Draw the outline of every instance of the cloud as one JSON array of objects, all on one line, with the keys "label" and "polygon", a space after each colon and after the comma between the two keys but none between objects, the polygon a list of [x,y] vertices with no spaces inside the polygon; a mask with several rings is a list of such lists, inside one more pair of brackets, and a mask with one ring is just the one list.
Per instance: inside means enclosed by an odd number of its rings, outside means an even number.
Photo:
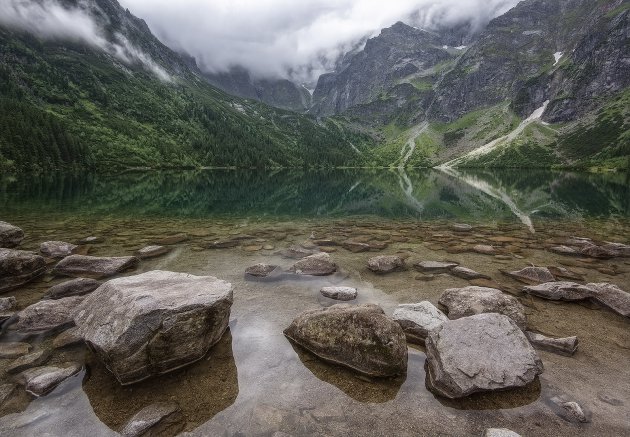
[{"label": "cloud", "polygon": [[378,0],[126,0],[119,1],[134,14],[146,20],[151,28],[163,42],[175,49],[184,51],[194,56],[203,70],[214,72],[225,71],[234,66],[242,66],[262,77],[288,77],[299,81],[312,83],[321,73],[332,70],[338,57],[355,46],[367,36],[376,36],[381,29],[401,20],[419,27],[430,28],[464,22],[478,28],[516,4],[520,0],[394,0],[386,2]]},{"label": "cloud", "polygon": [[101,50],[116,58],[127,65],[139,64],[157,76],[160,80],[167,81],[172,80],[169,74],[151,59],[151,57],[130,43],[122,33],[114,33],[114,41],[107,40],[103,35],[103,31],[94,19],[90,9],[98,7],[92,2],[80,1],[77,7],[69,9],[63,6],[56,0],[45,0],[38,2],[31,0],[0,0],[0,24],[12,28],[28,31],[43,38],[58,39],[65,39],[79,41]]}]

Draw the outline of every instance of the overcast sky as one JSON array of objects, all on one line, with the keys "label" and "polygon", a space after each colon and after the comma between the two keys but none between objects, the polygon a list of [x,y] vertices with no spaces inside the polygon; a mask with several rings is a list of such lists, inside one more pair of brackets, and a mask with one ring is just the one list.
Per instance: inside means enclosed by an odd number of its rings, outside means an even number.
[{"label": "overcast sky", "polygon": [[244,66],[257,75],[287,77],[290,71],[296,81],[311,82],[320,74],[330,69],[337,57],[366,36],[376,35],[381,28],[389,26],[400,20],[421,27],[430,27],[438,23],[451,23],[468,19],[479,25],[484,25],[489,19],[506,11],[520,0],[260,0],[118,0],[135,15],[145,19],[153,31],[161,40],[174,49],[183,50],[196,57],[201,68],[210,71],[224,71],[234,65]]}]

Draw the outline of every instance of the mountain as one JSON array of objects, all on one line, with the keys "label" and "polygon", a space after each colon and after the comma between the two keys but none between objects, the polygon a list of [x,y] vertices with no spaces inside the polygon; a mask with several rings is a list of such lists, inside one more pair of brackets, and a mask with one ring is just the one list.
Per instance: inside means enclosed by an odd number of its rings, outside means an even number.
[{"label": "mountain", "polygon": [[584,167],[599,166],[620,167],[627,166],[630,153],[628,107],[630,78],[629,5],[626,0],[525,0],[492,21],[477,35],[456,30],[428,32],[398,23],[368,41],[363,51],[354,55],[341,70],[321,77],[314,92],[312,112],[321,115],[341,115],[355,122],[367,125],[381,134],[382,144],[375,152],[376,159],[394,166],[432,166],[441,164],[465,166],[561,166]]},{"label": "mountain", "polygon": [[62,16],[77,22],[78,33],[70,33],[74,27],[53,30],[48,26],[43,34],[39,29],[0,19],[0,170],[44,170],[73,167],[113,170],[137,167],[287,167],[361,165],[364,151],[372,145],[372,139],[347,128],[339,121],[321,120],[271,108],[263,104],[231,96],[210,85],[196,66],[161,43],[151,32],[144,21],[135,17],[115,0],[65,0],[59,3],[19,2],[24,7],[56,7],[51,16]]},{"label": "mountain", "polygon": [[304,112],[310,108],[311,104],[311,96],[309,91],[302,86],[300,86],[287,79],[260,78],[260,79],[253,78],[247,70],[241,67],[235,67],[226,72],[218,73],[204,73],[204,77],[213,85],[221,89],[227,93],[243,98],[256,100],[277,108],[298,112]]}]

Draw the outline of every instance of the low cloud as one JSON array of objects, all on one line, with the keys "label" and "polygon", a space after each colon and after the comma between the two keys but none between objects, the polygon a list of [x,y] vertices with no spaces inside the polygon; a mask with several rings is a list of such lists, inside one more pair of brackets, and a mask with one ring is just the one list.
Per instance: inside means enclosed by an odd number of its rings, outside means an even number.
[{"label": "low cloud", "polygon": [[338,58],[367,37],[377,35],[381,29],[401,20],[409,24],[428,29],[466,22],[476,29],[484,26],[489,20],[513,7],[520,0],[400,0],[385,2],[379,0],[120,0],[134,14],[146,20],[152,29],[167,45],[195,56],[201,68],[211,72],[222,72],[241,65],[260,77],[286,77],[310,84],[321,74],[333,69]]},{"label": "low cloud", "polygon": [[125,36],[119,33],[113,34],[114,41],[110,41],[105,38],[102,30],[93,17],[91,8],[98,7],[92,2],[80,1],[77,7],[68,9],[55,0],[45,0],[38,2],[31,0],[0,0],[0,24],[7,27],[27,31],[43,38],[72,40],[82,42],[105,52],[127,65],[140,64],[163,81],[171,81],[170,75],[150,58],[151,57],[130,43]]}]

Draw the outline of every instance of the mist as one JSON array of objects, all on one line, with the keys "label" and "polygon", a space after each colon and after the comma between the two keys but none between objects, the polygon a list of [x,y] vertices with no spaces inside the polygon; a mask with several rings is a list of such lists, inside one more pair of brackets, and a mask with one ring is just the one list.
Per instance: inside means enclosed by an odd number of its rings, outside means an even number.
[{"label": "mist", "polygon": [[104,36],[102,29],[95,21],[91,9],[98,7],[92,2],[80,2],[78,7],[70,9],[64,7],[57,0],[45,0],[39,3],[27,0],[1,0],[0,5],[0,24],[10,28],[26,31],[36,35],[41,38],[52,39],[71,40],[81,42],[105,52],[123,63],[128,65],[139,64],[163,81],[168,82],[172,80],[169,74],[151,59],[151,57],[133,45],[120,32],[114,35],[115,41],[108,41]]},{"label": "mist", "polygon": [[120,0],[133,14],[146,20],[152,30],[165,43],[176,50],[185,52],[195,57],[201,69],[210,72],[224,72],[235,66],[244,67],[257,77],[281,77],[304,83],[313,83],[321,73],[332,71],[339,57],[369,37],[377,35],[382,28],[390,26],[400,20],[420,28],[430,29],[468,22],[474,30],[481,28],[491,19],[505,12],[520,0],[400,0],[385,2],[378,0],[180,0]]}]

